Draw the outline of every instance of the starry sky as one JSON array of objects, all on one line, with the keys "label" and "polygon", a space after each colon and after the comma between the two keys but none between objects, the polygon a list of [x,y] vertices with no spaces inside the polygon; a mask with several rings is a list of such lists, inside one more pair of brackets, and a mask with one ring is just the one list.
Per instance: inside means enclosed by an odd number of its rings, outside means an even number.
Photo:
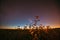
[{"label": "starry sky", "polygon": [[19,26],[17,25],[24,26],[26,24],[30,24],[31,22],[32,21],[28,19],[32,19],[33,21],[34,17],[35,16],[39,16],[40,18],[39,17],[40,21],[38,24],[48,25],[58,27],[60,27],[60,7],[59,3],[60,5],[59,0],[41,0],[39,1],[35,0],[37,1],[33,1],[29,0],[31,1],[25,0],[20,1],[18,0],[1,0],[0,3],[0,26]]}]

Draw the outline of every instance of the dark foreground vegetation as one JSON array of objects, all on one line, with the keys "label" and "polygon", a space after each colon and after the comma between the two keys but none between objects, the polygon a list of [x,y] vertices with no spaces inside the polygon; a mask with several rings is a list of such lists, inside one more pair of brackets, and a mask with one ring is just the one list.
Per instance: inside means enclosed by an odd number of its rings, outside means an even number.
[{"label": "dark foreground vegetation", "polygon": [[[31,32],[29,30],[25,29],[25,30],[21,30],[21,29],[15,29],[14,30],[13,29],[11,30],[11,29],[0,29],[0,40],[60,40],[60,29],[59,28],[56,28],[56,29],[49,29],[48,31],[44,31],[44,30],[34,30]],[[31,34],[31,33],[33,33]]]}]

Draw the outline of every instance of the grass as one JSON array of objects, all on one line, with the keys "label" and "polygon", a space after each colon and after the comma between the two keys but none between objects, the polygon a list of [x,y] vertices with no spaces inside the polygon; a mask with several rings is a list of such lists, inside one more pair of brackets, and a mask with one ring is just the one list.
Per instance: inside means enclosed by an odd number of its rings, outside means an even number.
[{"label": "grass", "polygon": [[[0,40],[60,40],[60,28],[57,28],[53,29],[48,29],[48,31],[44,30],[39,29],[41,30],[39,30],[35,29],[30,31],[31,30],[25,29],[24,30],[18,29],[13,29],[15,30],[11,29],[0,29]],[[31,35],[31,33],[32,33],[32,34]]]}]

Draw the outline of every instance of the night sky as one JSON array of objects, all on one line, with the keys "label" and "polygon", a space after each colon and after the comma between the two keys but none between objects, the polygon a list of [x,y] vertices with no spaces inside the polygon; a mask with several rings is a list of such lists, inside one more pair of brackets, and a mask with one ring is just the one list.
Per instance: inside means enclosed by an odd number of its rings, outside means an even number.
[{"label": "night sky", "polygon": [[41,1],[43,0],[37,1],[30,1],[32,0],[28,1],[24,0],[25,1],[13,0],[8,1],[6,0],[1,0],[0,3],[0,26],[24,26],[26,24],[30,24],[31,22],[32,21],[28,19],[32,19],[33,21],[34,17],[35,16],[39,16],[40,18],[39,17],[40,21],[39,24],[42,24],[46,26],[47,25],[58,27],[60,27],[60,7],[59,3],[60,5],[59,0],[49,0],[51,1],[47,0],[45,0]]}]

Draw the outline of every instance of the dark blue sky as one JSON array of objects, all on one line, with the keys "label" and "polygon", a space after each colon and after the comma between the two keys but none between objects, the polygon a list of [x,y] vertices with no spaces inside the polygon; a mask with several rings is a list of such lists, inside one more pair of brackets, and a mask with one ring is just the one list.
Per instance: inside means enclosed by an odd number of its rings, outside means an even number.
[{"label": "dark blue sky", "polygon": [[59,1],[55,0],[50,1],[52,0],[48,1],[48,0],[43,1],[45,0],[41,1],[21,1],[17,0],[13,1],[14,0],[6,1],[8,0],[3,1],[3,0],[1,2],[1,8],[0,6],[1,10],[0,14],[1,12],[0,17],[0,21],[1,19],[0,25],[3,26],[15,26],[19,25],[24,26],[26,24],[30,24],[30,23],[29,19],[33,19],[35,15],[36,17],[36,15],[40,16],[40,22],[38,23],[45,25],[51,25],[52,27],[52,25],[56,26],[60,26],[60,13],[59,15],[60,11],[59,7],[60,9],[59,5]]}]

